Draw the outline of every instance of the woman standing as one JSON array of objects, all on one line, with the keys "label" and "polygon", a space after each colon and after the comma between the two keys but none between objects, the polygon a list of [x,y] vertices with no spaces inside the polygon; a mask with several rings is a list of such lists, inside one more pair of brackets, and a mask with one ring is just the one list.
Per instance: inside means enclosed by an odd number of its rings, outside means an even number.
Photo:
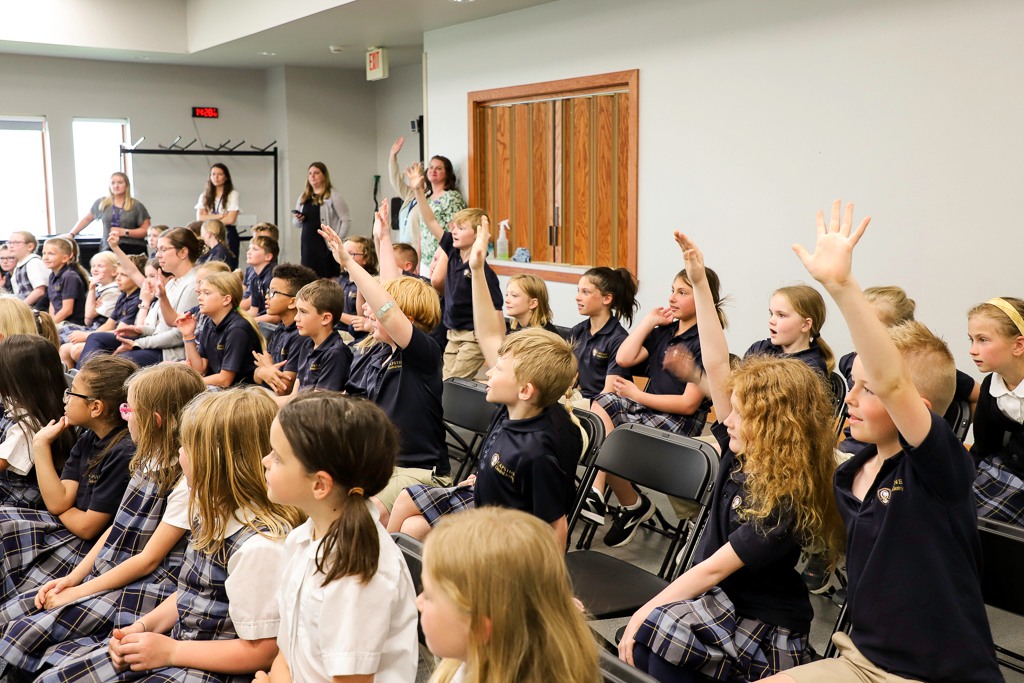
[{"label": "woman standing", "polygon": [[122,249],[128,254],[145,253],[147,232],[150,225],[150,216],[145,206],[140,202],[132,198],[129,179],[124,173],[114,172],[111,177],[108,197],[96,199],[89,211],[70,232],[71,236],[76,236],[95,220],[101,220],[103,225],[103,243],[104,249],[109,235],[113,232],[119,236]]},{"label": "woman standing", "polygon": [[[444,156],[433,156],[426,170],[426,188],[430,206],[438,223],[446,230],[454,215],[468,206],[457,188],[457,179],[451,161]],[[438,240],[429,229],[424,221],[418,218],[420,228],[418,232],[421,270],[429,268],[438,245]]]},{"label": "woman standing", "polygon": [[237,255],[239,251],[240,240],[236,225],[240,208],[238,191],[234,189],[229,170],[224,164],[215,163],[211,166],[209,178],[204,191],[200,196],[195,207],[197,221],[219,220],[226,226],[228,247],[233,256],[228,262],[232,270],[238,266]]},{"label": "woman standing", "polygon": [[298,200],[293,215],[293,224],[301,229],[301,264],[311,268],[321,277],[336,278],[340,273],[340,268],[328,250],[324,249],[323,240],[318,233],[321,223],[329,225],[343,240],[350,229],[350,213],[348,205],[340,195],[333,190],[327,168],[322,162],[316,161],[309,166],[305,190]]}]

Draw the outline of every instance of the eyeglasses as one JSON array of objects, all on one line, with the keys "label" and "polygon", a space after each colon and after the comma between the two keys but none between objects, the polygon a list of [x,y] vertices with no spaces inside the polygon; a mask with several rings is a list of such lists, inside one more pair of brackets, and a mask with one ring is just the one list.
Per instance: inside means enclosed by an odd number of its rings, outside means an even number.
[{"label": "eyeglasses", "polygon": [[74,392],[67,388],[63,393],[63,402],[66,403],[70,400],[70,397],[75,396],[87,401],[93,401],[98,399],[79,393]]},{"label": "eyeglasses", "polygon": [[5,244],[12,245],[22,245],[27,244],[27,242],[23,240],[8,240]]},{"label": "eyeglasses", "polygon": [[162,253],[169,251],[176,251],[176,250],[173,246],[171,247],[158,247],[156,250],[157,252]]},{"label": "eyeglasses", "polygon": [[128,403],[122,403],[119,407],[119,412],[122,418],[123,419],[127,419],[130,414],[135,410],[130,407]]},{"label": "eyeglasses", "polygon": [[281,295],[294,298],[296,295],[272,289],[269,289],[267,292],[266,299],[269,300],[275,298],[276,296]]}]

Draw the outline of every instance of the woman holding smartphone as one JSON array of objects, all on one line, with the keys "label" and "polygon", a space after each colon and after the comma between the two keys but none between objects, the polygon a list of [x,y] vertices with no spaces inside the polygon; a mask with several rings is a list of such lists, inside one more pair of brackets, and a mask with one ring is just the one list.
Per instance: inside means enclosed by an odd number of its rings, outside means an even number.
[{"label": "woman holding smartphone", "polygon": [[293,224],[301,229],[301,254],[300,258],[302,265],[312,268],[320,277],[335,278],[340,274],[340,268],[329,251],[324,248],[323,240],[318,233],[321,223],[328,225],[344,239],[349,230],[351,221],[349,207],[340,194],[333,190],[327,168],[322,162],[316,161],[309,166],[305,190],[298,200],[293,215]]}]

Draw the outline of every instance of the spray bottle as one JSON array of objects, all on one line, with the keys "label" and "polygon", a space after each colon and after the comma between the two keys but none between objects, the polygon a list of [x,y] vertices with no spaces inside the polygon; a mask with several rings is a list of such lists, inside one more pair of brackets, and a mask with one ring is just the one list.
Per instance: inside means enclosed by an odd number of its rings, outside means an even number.
[{"label": "spray bottle", "polygon": [[508,238],[509,224],[509,220],[507,219],[499,222],[499,235],[496,241],[496,258],[499,260],[509,260],[509,242]]}]

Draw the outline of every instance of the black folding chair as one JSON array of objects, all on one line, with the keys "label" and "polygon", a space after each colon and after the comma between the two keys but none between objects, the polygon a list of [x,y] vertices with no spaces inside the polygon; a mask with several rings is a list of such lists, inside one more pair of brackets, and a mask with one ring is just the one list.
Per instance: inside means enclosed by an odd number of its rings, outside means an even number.
[{"label": "black folding chair", "polygon": [[599,666],[603,683],[657,683],[655,678],[627,664],[611,653],[601,650],[599,654]]},{"label": "black folding chair", "polygon": [[964,442],[968,434],[972,420],[970,402],[966,400],[954,400],[949,407],[944,415],[945,419],[961,442]]},{"label": "black folding chair", "polygon": [[[1024,528],[980,517],[979,528],[983,558],[982,591],[986,605],[1024,617],[1024,584],[1021,580],[1021,571],[1024,566]],[[1001,665],[1020,673],[1024,673],[1024,654],[996,645],[997,659]]]},{"label": "black folding chair", "polygon": [[[707,518],[719,456],[710,444],[688,437],[670,433],[643,425],[629,423],[618,426],[607,436],[594,464],[586,474],[582,485],[587,491],[599,470],[622,477],[648,489],[698,503],[700,507],[691,533],[686,535],[688,520],[680,520],[673,529],[673,535],[659,573],[653,574],[627,562],[594,550],[579,550],[566,554],[566,561],[577,595],[591,614],[598,618],[629,615],[665,587],[671,577],[688,566]],[[570,537],[577,521],[582,505],[577,505],[569,525]]]},{"label": "black folding chair", "polygon": [[[578,418],[588,438],[588,443],[580,458],[579,465],[583,470],[582,476],[577,476],[577,489],[569,519],[577,518],[584,504],[589,487],[584,485],[588,482],[586,475],[594,463],[605,439],[605,431],[604,424],[598,416],[590,411],[578,408],[573,410],[573,414]],[[571,530],[567,537],[567,550],[571,540]]]},{"label": "black folding chair", "polygon": [[[422,592],[423,544],[418,540],[405,534],[396,532],[391,535],[396,544],[402,552],[405,561],[410,573],[417,595]],[[426,642],[421,627],[417,625],[420,643],[425,646]]]},{"label": "black folding chair", "polygon": [[845,401],[848,389],[847,380],[839,373],[834,371],[828,376],[831,394],[833,400],[834,416],[836,427],[836,433],[837,439],[842,433],[843,428],[847,415],[847,408]]},{"label": "black folding chair", "polygon": [[554,325],[558,333],[563,339],[567,341],[571,341],[572,328],[567,327],[558,325]]},{"label": "black folding chair", "polygon": [[[442,403],[449,456],[460,464],[454,478],[455,483],[462,481],[472,470],[476,464],[479,448],[488,430],[497,406],[486,401],[486,387],[480,383],[460,378],[450,378],[443,383]],[[458,430],[469,433],[468,441]]]}]

